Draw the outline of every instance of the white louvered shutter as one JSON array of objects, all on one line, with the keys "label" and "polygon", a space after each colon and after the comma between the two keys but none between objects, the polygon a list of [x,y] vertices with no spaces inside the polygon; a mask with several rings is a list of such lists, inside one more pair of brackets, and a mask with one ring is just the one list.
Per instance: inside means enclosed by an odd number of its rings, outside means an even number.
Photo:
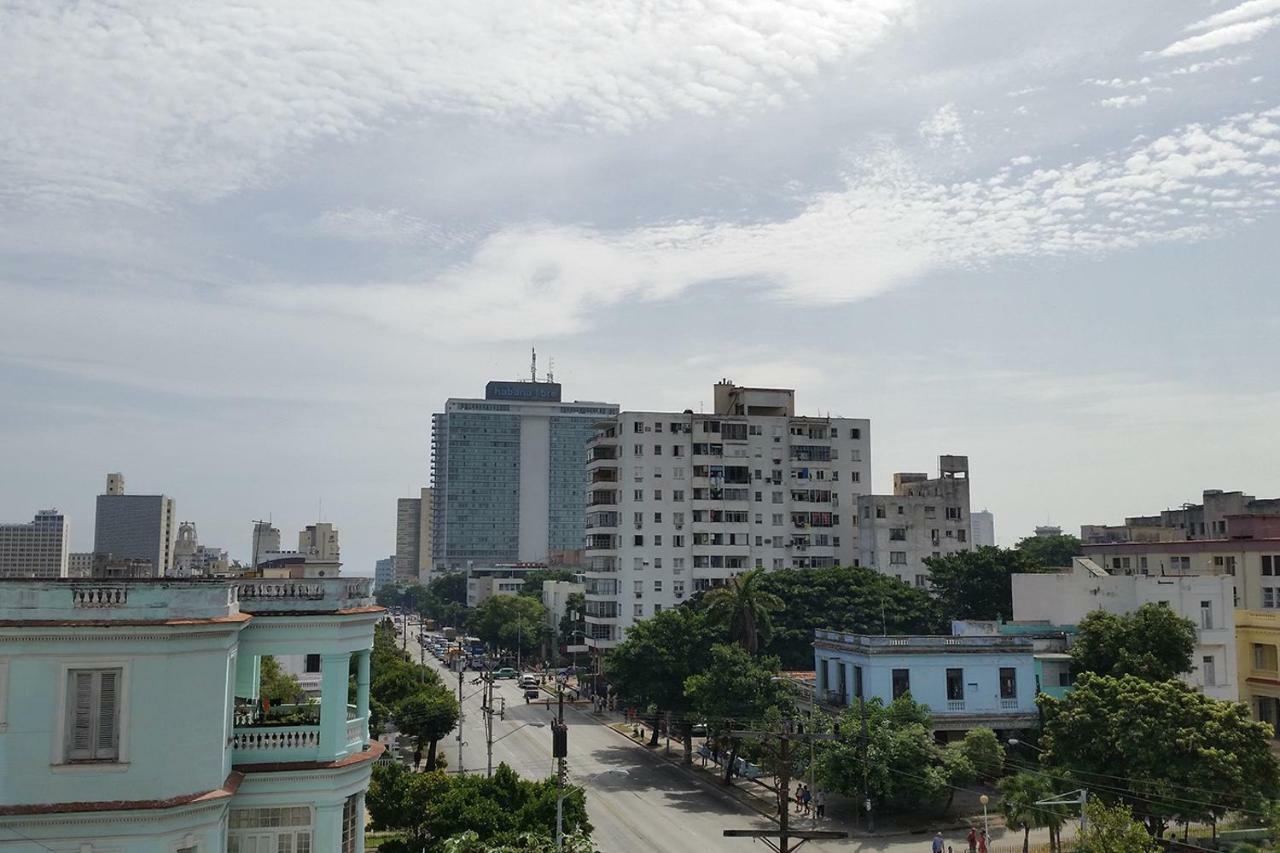
[{"label": "white louvered shutter", "polygon": [[93,711],[94,673],[86,671],[75,671],[71,675],[69,688],[71,692],[69,699],[70,706],[67,756],[68,760],[89,760],[93,758]]},{"label": "white louvered shutter", "polygon": [[98,673],[99,685],[95,734],[95,743],[94,758],[101,760],[115,759],[118,753],[119,689],[120,673],[112,670]]}]

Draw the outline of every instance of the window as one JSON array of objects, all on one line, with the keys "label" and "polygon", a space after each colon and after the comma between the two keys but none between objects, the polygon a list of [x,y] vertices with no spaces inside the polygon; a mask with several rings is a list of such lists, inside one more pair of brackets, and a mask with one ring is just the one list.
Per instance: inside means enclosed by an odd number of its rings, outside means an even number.
[{"label": "window", "polygon": [[637,489],[633,491],[633,500],[637,502],[643,502],[644,498],[644,493],[642,489]]},{"label": "window", "polygon": [[641,597],[643,595],[644,587],[644,582],[640,580],[636,580],[633,585],[634,593],[637,598]]},{"label": "window", "polygon": [[1269,644],[1258,644],[1256,643],[1252,645],[1253,661],[1253,668],[1257,670],[1262,670],[1272,672],[1276,671],[1278,662],[1277,647]]},{"label": "window", "polygon": [[914,579],[916,588],[927,588],[927,575],[916,574]]},{"label": "window", "polygon": [[779,491],[773,491],[772,494],[772,504],[783,504],[783,492]]},{"label": "window", "polygon": [[662,456],[662,445],[656,443],[653,447],[653,455],[658,456]]},{"label": "window", "polygon": [[[685,558],[681,557],[676,557],[672,559],[672,565],[673,571],[682,572],[685,568]],[[682,545],[683,541],[677,543],[677,545]],[[683,537],[675,537],[678,539],[683,540]]]},{"label": "window", "polygon": [[905,509],[903,505],[896,505],[896,511],[898,515],[902,515],[905,513]]},{"label": "window", "polygon": [[633,546],[642,547],[644,544],[644,537],[641,533],[633,536]]},{"label": "window", "polygon": [[[685,494],[683,490],[674,490],[672,500],[676,502],[683,502],[685,498]],[[677,513],[681,517],[676,521],[681,524],[683,520],[683,513]]]},{"label": "window", "polygon": [[633,479],[636,481],[643,481],[644,471],[643,466],[635,466],[633,470]]},{"label": "window", "polygon": [[653,606],[654,614],[656,615],[662,612],[664,606],[660,603],[655,603]]},{"label": "window", "polygon": [[1280,564],[1280,555],[1261,555],[1261,574],[1264,576],[1273,576],[1273,560],[1276,564]]},{"label": "window", "polygon": [[[662,512],[656,512],[653,517],[654,523],[658,524],[662,523]],[[660,500],[660,497],[655,497],[655,500]]]},{"label": "window", "polygon": [[635,603],[633,610],[633,615],[638,618],[642,618],[644,615],[644,605],[641,603]]},{"label": "window", "polygon": [[964,701],[964,684],[963,669],[957,668],[948,668],[946,671],[946,681],[947,699],[950,701]]},{"label": "window", "polygon": [[1205,630],[1213,630],[1212,601],[1200,601],[1200,627]]},{"label": "window", "polygon": [[684,547],[685,543],[685,535],[673,535],[673,547],[679,548]]},{"label": "window", "polygon": [[949,520],[960,520],[961,516],[959,507],[946,507],[946,512],[945,517]]},{"label": "window", "polygon": [[1262,589],[1262,607],[1270,609],[1278,607],[1276,593],[1278,588],[1264,586]]},{"label": "window", "polygon": [[908,693],[910,689],[909,669],[894,669],[892,672],[892,698],[896,699]]},{"label": "window", "polygon": [[1017,699],[1017,690],[1016,669],[1011,667],[1001,667],[999,673],[1000,695],[1002,699]]},{"label": "window", "polygon": [[850,474],[850,482],[860,482],[860,471],[851,471]]},{"label": "window", "polygon": [[341,853],[356,853],[357,845],[357,834],[362,830],[362,823],[359,806],[360,794],[353,794],[345,799],[343,807],[341,845]]},{"label": "window", "polygon": [[663,433],[663,426],[661,421],[654,423],[653,428],[655,433]]},{"label": "window", "polygon": [[1216,676],[1215,661],[1213,656],[1204,656],[1202,659],[1202,675],[1204,686],[1216,686]]},{"label": "window", "polygon": [[854,670],[854,698],[863,698],[863,667],[855,665],[853,668]]},{"label": "window", "polygon": [[662,580],[655,580],[653,583],[654,592],[659,593],[663,592],[662,591],[663,584]]},{"label": "window", "polygon": [[779,558],[774,558],[772,561],[772,568],[775,570],[779,570],[783,568],[783,559]]},{"label": "window", "polygon": [[637,421],[633,423],[633,433],[644,433],[644,426],[643,422]]},{"label": "window", "polygon": [[956,531],[958,542],[967,542],[967,531],[962,528]]},{"label": "window", "polygon": [[676,457],[684,457],[683,447],[679,445],[673,445],[671,448],[671,456]]},{"label": "window", "polygon": [[1181,572],[1190,572],[1190,556],[1173,556],[1170,558],[1171,570]]},{"label": "window", "polygon": [[673,479],[684,480],[686,472],[684,467],[678,467],[673,470]]},{"label": "window", "polygon": [[849,438],[852,440],[860,440],[861,436],[860,428],[849,428]]},{"label": "window", "polygon": [[76,669],[68,671],[68,679],[65,716],[66,730],[64,746],[64,757],[66,762],[114,761],[118,759],[119,745],[120,696],[122,676],[122,669]]},{"label": "window", "polygon": [[662,544],[662,537],[659,533],[653,537],[653,543],[655,547],[660,547]]},{"label": "window", "polygon": [[321,654],[306,654],[304,671],[309,674],[321,672]]},{"label": "window", "polygon": [[655,557],[653,563],[655,569],[662,569],[662,558],[658,557]]},{"label": "window", "polygon": [[642,527],[643,523],[643,512],[633,512],[633,521],[634,525],[638,528]]},{"label": "window", "polygon": [[663,474],[663,468],[655,466],[653,469],[653,476],[656,480],[656,478],[662,478]]},{"label": "window", "polygon": [[633,455],[638,457],[643,455],[643,445],[639,444],[635,444],[633,447]]},{"label": "window", "polygon": [[783,514],[772,514],[772,526],[782,526],[784,517]]},{"label": "window", "polygon": [[[296,807],[231,809],[228,821],[228,853],[311,853],[311,808],[303,806]],[[344,824],[347,809],[344,803]]]},{"label": "window", "polygon": [[889,534],[890,541],[906,541],[906,528],[891,528]]},{"label": "window", "polygon": [[886,518],[886,510],[884,506],[880,505],[875,507],[875,518]]},{"label": "window", "polygon": [[890,565],[907,565],[907,557],[906,552],[900,551],[890,551]]}]

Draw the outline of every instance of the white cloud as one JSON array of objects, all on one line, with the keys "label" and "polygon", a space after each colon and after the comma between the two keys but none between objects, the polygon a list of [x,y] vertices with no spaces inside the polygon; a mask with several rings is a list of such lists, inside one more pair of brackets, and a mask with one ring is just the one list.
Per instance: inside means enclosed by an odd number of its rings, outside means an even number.
[{"label": "white cloud", "polygon": [[939,108],[920,124],[918,130],[919,134],[926,142],[935,147],[945,144],[960,148],[965,148],[964,125],[954,104],[949,103]]},{"label": "white cloud", "polygon": [[1188,31],[1213,29],[1267,15],[1280,11],[1280,0],[1248,0],[1239,5],[1187,26]]},{"label": "white cloud", "polygon": [[1247,55],[1240,56],[1222,57],[1212,60],[1199,62],[1173,69],[1164,73],[1177,76],[1203,73],[1221,68],[1238,66],[1251,61],[1252,57]]},{"label": "white cloud", "polygon": [[451,248],[464,244],[474,236],[466,232],[452,231],[437,223],[427,221],[397,208],[375,209],[361,206],[325,211],[305,226],[301,231],[317,236],[354,242],[425,246],[436,248]]},{"label": "white cloud", "polygon": [[796,98],[824,68],[866,52],[912,15],[912,0],[814,0],[801,4],[770,0],[723,4],[710,0],[675,0],[666,4],[600,4],[586,0],[531,0],[516,7],[494,0],[455,3],[444,0],[289,0],[268,4],[180,4],[149,0],[129,4],[92,0],[67,5],[21,0],[0,13],[0,203],[74,208],[95,201],[161,208],[173,198],[211,199],[267,182],[286,158],[326,140],[349,140],[383,124],[434,115],[458,115],[510,123],[533,121],[609,133],[679,116],[750,113]]},{"label": "white cloud", "polygon": [[1280,23],[1280,17],[1270,17],[1256,20],[1232,24],[1176,42],[1159,51],[1157,55],[1167,58],[1208,51],[1250,42],[1260,37]]},{"label": "white cloud", "polygon": [[1123,95],[1101,100],[1098,104],[1105,107],[1119,109],[1140,106],[1146,104],[1148,99],[1146,94],[1140,94],[1136,95]]}]

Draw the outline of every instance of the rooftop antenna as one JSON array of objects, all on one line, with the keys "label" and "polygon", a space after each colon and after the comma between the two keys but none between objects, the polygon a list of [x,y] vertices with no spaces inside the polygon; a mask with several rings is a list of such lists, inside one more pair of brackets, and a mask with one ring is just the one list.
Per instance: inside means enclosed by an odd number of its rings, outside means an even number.
[{"label": "rooftop antenna", "polygon": [[532,383],[537,381],[536,372],[536,348],[531,347],[531,369],[530,374]]},{"label": "rooftop antenna", "polygon": [[554,359],[553,357],[549,359],[549,364],[548,371],[546,377],[546,381],[549,383],[554,383]]}]

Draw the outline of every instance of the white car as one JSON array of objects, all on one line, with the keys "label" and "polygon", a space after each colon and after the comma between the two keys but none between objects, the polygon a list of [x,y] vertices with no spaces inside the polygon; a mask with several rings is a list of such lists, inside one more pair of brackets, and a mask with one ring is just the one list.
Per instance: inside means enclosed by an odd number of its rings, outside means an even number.
[{"label": "white car", "polygon": [[538,687],[540,682],[538,676],[532,673],[523,673],[519,679],[519,686],[522,688],[534,688]]}]

